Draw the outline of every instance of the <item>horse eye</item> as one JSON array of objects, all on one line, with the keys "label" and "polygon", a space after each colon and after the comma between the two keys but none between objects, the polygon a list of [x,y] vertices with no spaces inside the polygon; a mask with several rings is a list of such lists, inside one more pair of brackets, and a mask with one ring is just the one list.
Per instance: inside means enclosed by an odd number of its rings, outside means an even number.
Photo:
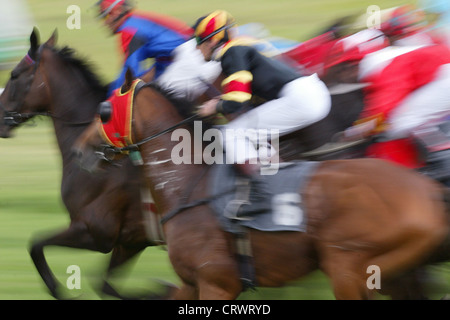
[{"label": "horse eye", "polygon": [[13,70],[11,73],[11,80],[13,80],[17,79],[20,73],[21,72],[16,71],[18,70]]}]

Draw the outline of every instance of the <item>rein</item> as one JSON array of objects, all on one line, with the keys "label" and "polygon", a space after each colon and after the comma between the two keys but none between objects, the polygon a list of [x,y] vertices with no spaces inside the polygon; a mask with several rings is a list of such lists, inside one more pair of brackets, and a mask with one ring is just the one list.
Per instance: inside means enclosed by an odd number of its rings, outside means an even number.
[{"label": "rein", "polygon": [[195,114],[164,130],[146,138],[145,138],[138,142],[121,148],[111,146],[111,149],[113,149],[115,153],[123,153],[129,151],[138,151],[140,146],[165,134],[173,131],[178,128],[195,120],[200,118],[199,114]]},{"label": "rein", "polygon": [[0,107],[3,111],[4,115],[3,119],[5,125],[14,126],[20,125],[22,123],[34,117],[35,116],[51,116],[49,112],[39,112],[21,113],[13,111],[9,111],[5,109],[1,103],[0,102]]},{"label": "rein", "polygon": [[86,121],[80,122],[73,122],[65,120],[60,117],[56,116],[49,112],[37,112],[21,113],[13,111],[7,111],[0,102],[0,107],[3,111],[4,115],[3,119],[5,125],[16,126],[36,116],[45,116],[62,122],[71,126],[80,126],[92,124],[93,120]]}]

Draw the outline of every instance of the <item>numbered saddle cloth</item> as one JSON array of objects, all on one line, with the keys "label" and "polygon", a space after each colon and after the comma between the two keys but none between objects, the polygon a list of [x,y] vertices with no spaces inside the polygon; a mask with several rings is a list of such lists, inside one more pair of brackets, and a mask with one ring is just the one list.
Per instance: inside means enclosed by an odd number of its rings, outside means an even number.
[{"label": "numbered saddle cloth", "polygon": [[241,178],[237,175],[234,166],[225,164],[214,166],[210,182],[211,190],[210,195],[215,199],[210,204],[225,231],[234,233],[239,231],[237,223],[242,226],[263,231],[293,231],[306,232],[306,216],[299,191],[306,185],[310,178],[314,173],[319,163],[320,162],[302,161],[287,163],[280,163],[274,174],[263,176],[266,181],[271,193],[271,211],[245,216],[246,220],[238,220],[232,219],[236,212],[234,212],[244,200],[241,195],[249,192],[240,183]]}]

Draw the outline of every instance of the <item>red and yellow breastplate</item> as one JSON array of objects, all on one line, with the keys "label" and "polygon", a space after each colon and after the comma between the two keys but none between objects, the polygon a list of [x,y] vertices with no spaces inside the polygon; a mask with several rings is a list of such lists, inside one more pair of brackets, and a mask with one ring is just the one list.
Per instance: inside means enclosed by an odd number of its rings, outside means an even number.
[{"label": "red and yellow breastplate", "polygon": [[110,119],[107,123],[102,123],[100,131],[105,141],[114,146],[121,148],[131,144],[133,144],[131,127],[132,125],[133,103],[136,86],[142,80],[136,79],[132,84],[130,89],[126,92],[122,93],[120,88],[114,91],[112,96],[107,101],[111,102],[112,110],[112,114]]}]

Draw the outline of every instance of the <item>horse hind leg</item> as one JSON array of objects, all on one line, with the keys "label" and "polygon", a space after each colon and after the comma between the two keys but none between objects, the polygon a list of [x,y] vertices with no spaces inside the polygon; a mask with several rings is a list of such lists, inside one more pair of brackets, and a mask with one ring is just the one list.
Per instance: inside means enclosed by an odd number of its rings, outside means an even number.
[{"label": "horse hind leg", "polygon": [[404,272],[410,271],[415,267],[419,267],[420,261],[424,260],[441,241],[446,229],[445,227],[434,225],[431,229],[424,226],[423,225],[400,235],[395,240],[391,238],[386,243],[389,250],[372,257],[351,251],[342,250],[336,247],[329,247],[325,253],[326,259],[323,263],[323,270],[328,274],[331,279],[336,299],[347,299],[351,300],[360,299],[369,299],[373,295],[374,291],[369,288],[367,281],[372,274],[369,267],[376,267],[379,273],[381,284],[381,291],[389,288],[383,288],[383,283],[388,280],[396,282],[396,277],[404,276]]},{"label": "horse hind leg", "polygon": [[[405,235],[402,242],[393,247],[391,250],[372,258],[369,262],[370,265],[377,266],[381,273],[382,285],[384,281],[394,281],[398,278],[404,277],[406,272],[414,271],[413,269],[420,266],[421,262],[424,262],[428,255],[432,253],[433,249],[437,247],[442,239],[441,226],[435,226],[434,228],[411,231],[409,236]],[[420,289],[419,286],[416,290]]]},{"label": "horse hind leg", "polygon": [[337,300],[366,300],[372,297],[371,296],[366,284],[366,276],[361,269],[361,265],[363,265],[361,256],[352,251],[347,251],[343,249],[335,247],[329,247],[325,249],[325,254],[326,258],[323,259],[321,269],[327,274],[330,279],[334,294]]}]

